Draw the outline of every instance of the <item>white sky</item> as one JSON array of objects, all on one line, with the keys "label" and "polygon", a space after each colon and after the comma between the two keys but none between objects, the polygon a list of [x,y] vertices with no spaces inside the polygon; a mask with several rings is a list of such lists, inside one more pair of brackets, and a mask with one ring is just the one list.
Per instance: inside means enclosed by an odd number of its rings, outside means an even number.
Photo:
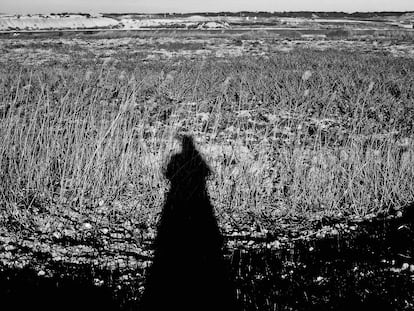
[{"label": "white sky", "polygon": [[129,12],[146,13],[179,12],[197,12],[238,11],[342,11],[348,12],[363,11],[414,11],[414,0],[305,0],[192,0],[82,0],[0,0],[0,13],[41,13],[64,12]]}]

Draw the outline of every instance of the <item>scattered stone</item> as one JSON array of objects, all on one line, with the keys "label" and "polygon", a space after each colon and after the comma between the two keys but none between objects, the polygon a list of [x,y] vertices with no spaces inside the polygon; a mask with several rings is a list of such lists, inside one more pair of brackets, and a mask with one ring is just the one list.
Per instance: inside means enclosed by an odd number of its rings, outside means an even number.
[{"label": "scattered stone", "polygon": [[320,284],[321,283],[324,281],[324,277],[320,276],[319,275],[316,279],[316,282]]},{"label": "scattered stone", "polygon": [[47,273],[43,270],[39,270],[41,271],[38,271],[37,275],[40,276],[45,276],[46,274]]},{"label": "scattered stone", "polygon": [[331,232],[331,235],[338,235],[339,233],[337,229],[333,229]]},{"label": "scattered stone", "polygon": [[94,278],[93,282],[95,286],[101,287],[104,283],[104,281],[99,279],[100,278]]},{"label": "scattered stone", "polygon": [[268,242],[267,247],[269,249],[279,249],[281,247],[281,243],[277,240],[274,241],[269,243]]},{"label": "scattered stone", "polygon": [[89,223],[87,222],[83,224],[83,228],[87,230],[88,230],[92,229],[92,225]]},{"label": "scattered stone", "polygon": [[17,248],[13,245],[6,245],[4,248],[5,251],[9,252],[14,250]]},{"label": "scattered stone", "polygon": [[325,232],[323,232],[319,231],[315,236],[316,236],[316,238],[320,239],[325,237],[326,233],[325,235]]}]

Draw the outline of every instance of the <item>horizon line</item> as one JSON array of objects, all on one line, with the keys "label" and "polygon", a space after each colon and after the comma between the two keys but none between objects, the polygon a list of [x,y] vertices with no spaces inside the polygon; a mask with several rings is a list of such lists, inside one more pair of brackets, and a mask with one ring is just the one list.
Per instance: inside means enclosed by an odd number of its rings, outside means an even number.
[{"label": "horizon line", "polygon": [[240,13],[268,13],[272,14],[279,13],[343,13],[347,14],[364,13],[414,13],[414,10],[401,11],[399,10],[393,10],[375,11],[377,10],[369,11],[349,11],[337,10],[319,11],[303,10],[281,11],[265,11],[261,10],[257,11],[247,11],[243,10],[239,11],[199,11],[177,12],[120,12],[107,12],[85,11],[74,11],[69,11],[52,12],[44,13],[18,13],[0,12],[0,14],[26,15],[51,14],[88,14],[92,13],[99,14],[140,14],[151,15],[170,14],[168,15],[177,14],[210,14],[229,13],[233,14]]}]

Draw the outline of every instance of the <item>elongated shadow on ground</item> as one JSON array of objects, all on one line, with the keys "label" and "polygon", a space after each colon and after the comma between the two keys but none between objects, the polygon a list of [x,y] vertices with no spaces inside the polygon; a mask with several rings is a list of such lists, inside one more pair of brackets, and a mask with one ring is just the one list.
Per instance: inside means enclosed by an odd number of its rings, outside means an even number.
[{"label": "elongated shadow on ground", "polygon": [[10,268],[2,266],[0,270],[0,310],[5,311],[53,311],[57,310],[68,311],[89,311],[93,310],[106,311],[117,311],[122,310],[118,307],[119,303],[114,298],[112,290],[107,287],[97,287],[93,285],[94,274],[87,265],[72,266],[71,269],[63,264],[57,264],[50,266],[51,270],[56,272],[57,276],[39,276],[37,271],[32,267],[26,267],[22,269],[16,268]]},{"label": "elongated shadow on ground", "polygon": [[154,243],[155,252],[154,259],[146,281],[146,287],[141,302],[141,310],[237,310],[236,296],[223,255],[222,247],[223,241],[206,188],[206,180],[210,173],[210,169],[195,147],[192,138],[188,136],[180,136],[182,150],[171,157],[164,173],[170,184],[158,227],[157,236]]}]

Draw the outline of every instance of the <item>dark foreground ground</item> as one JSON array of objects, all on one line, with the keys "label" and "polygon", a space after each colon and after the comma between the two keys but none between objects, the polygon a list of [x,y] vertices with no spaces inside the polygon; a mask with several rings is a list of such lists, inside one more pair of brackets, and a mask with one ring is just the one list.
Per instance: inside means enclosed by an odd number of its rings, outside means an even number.
[{"label": "dark foreground ground", "polygon": [[[232,249],[228,249],[226,258],[236,285],[238,299],[244,310],[414,310],[414,210],[412,206],[406,208],[402,214],[345,223],[326,219],[314,224],[315,231],[299,236],[282,232],[275,232],[264,237],[235,235],[227,237],[227,245],[231,245]],[[45,252],[37,252],[14,243],[13,254],[9,261],[2,260],[0,277],[1,310],[135,310],[142,292],[145,270],[118,267],[113,269],[103,268],[93,264],[95,258],[82,258],[78,264],[53,261]],[[22,268],[13,267],[20,257],[29,253],[32,259]],[[0,247],[3,254],[12,249],[11,244],[3,243]],[[44,270],[39,270],[39,263],[43,263]]]}]

